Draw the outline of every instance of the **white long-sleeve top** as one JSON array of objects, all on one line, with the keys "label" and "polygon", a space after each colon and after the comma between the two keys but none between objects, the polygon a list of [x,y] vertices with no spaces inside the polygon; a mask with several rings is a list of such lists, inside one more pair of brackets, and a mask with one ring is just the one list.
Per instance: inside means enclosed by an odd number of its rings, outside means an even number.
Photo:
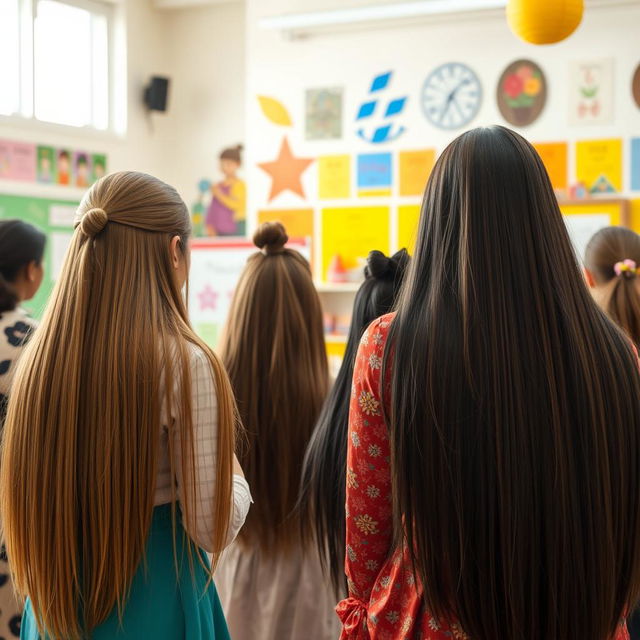
[{"label": "white long-sleeve top", "polygon": [[[218,435],[218,412],[215,380],[208,358],[198,346],[190,345],[190,361],[195,471],[195,498],[197,513],[195,523],[183,518],[183,523],[190,537],[205,551],[212,552],[212,540],[214,525],[214,515],[213,511],[216,488],[217,443]],[[175,494],[179,500],[183,499],[183,483],[179,441],[180,429],[175,416],[167,417],[163,402],[162,417],[162,427],[154,504],[159,505],[171,502]],[[252,500],[248,484],[242,476],[234,475],[232,489],[232,510],[226,544],[231,544],[244,523]],[[175,439],[174,450],[178,456],[176,462],[176,478],[172,478],[168,444],[171,433]]]}]

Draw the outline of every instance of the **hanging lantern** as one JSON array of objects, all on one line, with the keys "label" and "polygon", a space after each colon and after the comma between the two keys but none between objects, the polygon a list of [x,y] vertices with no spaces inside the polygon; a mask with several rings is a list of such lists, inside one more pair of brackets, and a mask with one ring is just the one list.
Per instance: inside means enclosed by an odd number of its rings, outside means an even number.
[{"label": "hanging lantern", "polygon": [[583,0],[509,0],[506,11],[508,23],[513,33],[525,41],[534,44],[549,44],[562,41],[575,31],[582,19],[584,4]]}]

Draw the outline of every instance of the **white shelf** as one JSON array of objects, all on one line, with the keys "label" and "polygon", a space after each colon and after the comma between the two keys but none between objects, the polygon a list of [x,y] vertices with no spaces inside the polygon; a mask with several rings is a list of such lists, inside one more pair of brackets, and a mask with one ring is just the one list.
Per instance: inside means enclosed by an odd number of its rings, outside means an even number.
[{"label": "white shelf", "polygon": [[335,283],[317,282],[315,284],[316,288],[319,293],[353,293],[357,292],[361,284],[360,282]]},{"label": "white shelf", "polygon": [[346,344],[347,340],[347,335],[329,334],[325,334],[325,342],[335,344]]}]

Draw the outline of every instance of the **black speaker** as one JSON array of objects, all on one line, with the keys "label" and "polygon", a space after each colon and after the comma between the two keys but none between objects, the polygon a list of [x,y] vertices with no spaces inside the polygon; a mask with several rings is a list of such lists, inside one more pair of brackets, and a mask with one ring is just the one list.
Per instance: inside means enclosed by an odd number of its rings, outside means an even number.
[{"label": "black speaker", "polygon": [[169,83],[169,78],[156,76],[152,76],[150,85],[145,88],[144,97],[144,102],[148,109],[151,110],[163,112],[167,110],[167,102]]}]

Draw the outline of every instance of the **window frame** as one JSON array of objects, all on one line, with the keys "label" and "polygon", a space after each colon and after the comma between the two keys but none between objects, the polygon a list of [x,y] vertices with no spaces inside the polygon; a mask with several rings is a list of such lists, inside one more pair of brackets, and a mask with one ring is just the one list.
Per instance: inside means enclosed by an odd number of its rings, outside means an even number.
[{"label": "window frame", "polygon": [[[40,119],[35,116],[36,101],[35,88],[35,22],[39,0],[18,0],[19,17],[18,21],[19,37],[19,53],[17,62],[19,66],[19,95],[17,112],[9,115],[0,115],[0,125],[23,127],[27,125],[42,130],[56,131],[67,134],[93,135],[97,137],[112,137],[117,133],[116,120],[116,85],[115,62],[116,22],[117,8],[112,0],[54,0],[59,3],[87,11],[94,15],[99,15],[105,17],[107,32],[107,79],[108,109],[107,126],[103,130],[91,124],[78,126]],[[94,98],[93,81],[91,87],[91,99],[92,105]]]}]

